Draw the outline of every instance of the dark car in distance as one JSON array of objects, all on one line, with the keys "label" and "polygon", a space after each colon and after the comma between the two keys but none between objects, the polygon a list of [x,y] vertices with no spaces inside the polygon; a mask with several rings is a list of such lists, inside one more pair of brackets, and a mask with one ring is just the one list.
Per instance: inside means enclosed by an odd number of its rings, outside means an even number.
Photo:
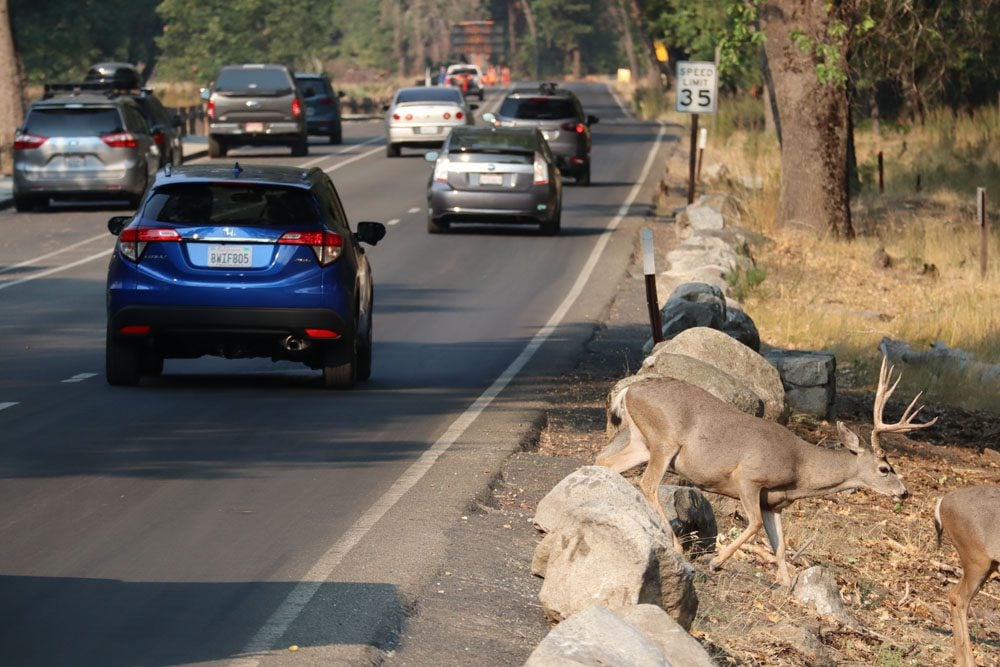
[{"label": "dark car in distance", "polygon": [[293,157],[308,155],[308,138],[306,106],[291,69],[279,64],[243,64],[225,66],[220,69],[211,88],[202,90],[202,97],[207,100],[206,113],[209,119],[208,140],[209,155],[214,158],[225,156],[230,148],[237,146],[281,145],[290,146]]},{"label": "dark car in distance", "polygon": [[306,105],[306,121],[308,134],[326,136],[331,144],[342,144],[342,120],[340,99],[345,94],[340,91],[335,91],[326,74],[296,73],[295,78]]},{"label": "dark car in distance", "polygon": [[591,181],[591,126],[599,121],[598,117],[585,114],[582,105],[574,93],[553,83],[542,83],[538,87],[514,89],[505,97],[496,114],[497,122],[505,127],[536,127],[540,129],[556,157],[561,172],[573,178],[578,185],[589,185]]},{"label": "dark car in distance", "polygon": [[164,359],[211,355],[232,358],[260,357],[296,361],[321,371],[326,387],[348,388],[372,374],[372,271],[361,242],[374,245],[385,236],[385,226],[376,222],[359,222],[353,232],[333,182],[321,169],[284,166],[213,165],[168,167],[159,171],[135,217],[111,217],[107,228],[119,237],[107,271],[106,379],[112,385],[136,385],[142,377],[162,374]]},{"label": "dark car in distance", "polygon": [[428,233],[443,233],[454,223],[538,224],[543,234],[556,234],[560,231],[562,185],[555,158],[538,128],[506,128],[489,126],[455,127],[449,135],[440,152],[432,151],[425,158],[435,163],[428,187]]}]

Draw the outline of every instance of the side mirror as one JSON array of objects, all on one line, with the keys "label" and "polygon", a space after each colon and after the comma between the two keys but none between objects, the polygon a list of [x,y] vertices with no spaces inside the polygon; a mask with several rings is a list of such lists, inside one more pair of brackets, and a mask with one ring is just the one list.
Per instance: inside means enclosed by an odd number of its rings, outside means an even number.
[{"label": "side mirror", "polygon": [[430,151],[424,154],[424,159],[429,162],[435,162],[440,157],[440,153],[437,151]]},{"label": "side mirror", "polygon": [[498,125],[496,115],[491,112],[487,112],[482,115],[482,120],[487,123],[493,125]]},{"label": "side mirror", "polygon": [[479,108],[479,104],[473,103],[468,105],[470,110],[475,110]]},{"label": "side mirror", "polygon": [[180,128],[184,126],[184,120],[179,114],[175,114],[172,120],[172,123],[175,128]]},{"label": "side mirror", "polygon": [[336,94],[338,98],[342,98],[346,96],[346,95],[345,91],[341,90],[337,90]]},{"label": "side mirror", "polygon": [[382,110],[383,112],[387,112],[390,108],[391,105],[387,104],[383,104],[385,105],[382,105]]},{"label": "side mirror", "polygon": [[107,226],[109,231],[112,235],[118,236],[120,233],[129,223],[133,219],[132,216],[114,216],[108,220]]},{"label": "side mirror", "polygon": [[588,115],[587,118],[587,124],[590,125],[597,124],[599,121],[599,117],[598,117],[594,115]]},{"label": "side mirror", "polygon": [[355,235],[358,240],[374,246],[385,237],[386,231],[384,224],[377,222],[359,222],[357,226],[357,231]]},{"label": "side mirror", "polygon": [[204,87],[199,89],[200,98],[205,101],[210,100],[211,92],[209,88]]}]

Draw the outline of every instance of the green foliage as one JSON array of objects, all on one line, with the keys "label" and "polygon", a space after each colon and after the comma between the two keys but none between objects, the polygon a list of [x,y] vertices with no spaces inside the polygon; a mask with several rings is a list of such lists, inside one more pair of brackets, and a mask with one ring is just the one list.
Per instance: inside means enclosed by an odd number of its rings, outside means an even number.
[{"label": "green foliage", "polygon": [[725,279],[732,289],[732,295],[734,299],[741,301],[751,295],[762,284],[766,277],[766,268],[754,266],[748,269],[737,268],[726,274]]},{"label": "green foliage", "polygon": [[765,39],[763,33],[758,30],[759,10],[760,0],[748,0],[744,2],[737,0],[730,0],[726,3],[727,29],[720,39],[720,77],[724,80],[746,80],[748,76],[747,72],[757,72],[758,52]]}]

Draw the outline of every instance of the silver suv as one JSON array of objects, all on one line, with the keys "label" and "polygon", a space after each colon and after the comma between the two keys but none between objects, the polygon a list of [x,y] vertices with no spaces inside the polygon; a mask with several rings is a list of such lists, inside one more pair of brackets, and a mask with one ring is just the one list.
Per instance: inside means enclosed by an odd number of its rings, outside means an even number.
[{"label": "silver suv", "polygon": [[270,145],[277,144],[290,146],[294,157],[308,155],[308,140],[305,103],[296,85],[293,72],[283,65],[271,64],[227,65],[220,70],[211,88],[202,90],[202,95],[207,101],[207,113],[209,120],[209,157],[224,157],[230,147],[241,145]]},{"label": "silver suv", "polygon": [[43,98],[32,103],[15,137],[14,154],[13,192],[16,210],[23,212],[48,203],[49,198],[56,196],[75,198],[105,199],[124,196],[133,207],[137,205],[160,163],[159,150],[141,110],[129,95],[123,95],[103,84],[74,83],[46,85]]}]

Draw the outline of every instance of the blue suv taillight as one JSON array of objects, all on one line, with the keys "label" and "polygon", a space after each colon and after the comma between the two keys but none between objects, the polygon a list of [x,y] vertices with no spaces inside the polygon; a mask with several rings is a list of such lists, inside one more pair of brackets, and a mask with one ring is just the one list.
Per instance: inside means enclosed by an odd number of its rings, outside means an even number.
[{"label": "blue suv taillight", "polygon": [[340,234],[330,231],[309,231],[307,232],[286,232],[278,239],[278,244],[287,245],[306,245],[311,247],[321,265],[325,266],[331,264],[341,256],[343,249],[343,238]]},{"label": "blue suv taillight", "polygon": [[129,227],[120,232],[118,244],[122,254],[128,259],[134,262],[138,262],[149,242],[181,242],[181,237],[177,230],[169,228],[153,228]]}]

